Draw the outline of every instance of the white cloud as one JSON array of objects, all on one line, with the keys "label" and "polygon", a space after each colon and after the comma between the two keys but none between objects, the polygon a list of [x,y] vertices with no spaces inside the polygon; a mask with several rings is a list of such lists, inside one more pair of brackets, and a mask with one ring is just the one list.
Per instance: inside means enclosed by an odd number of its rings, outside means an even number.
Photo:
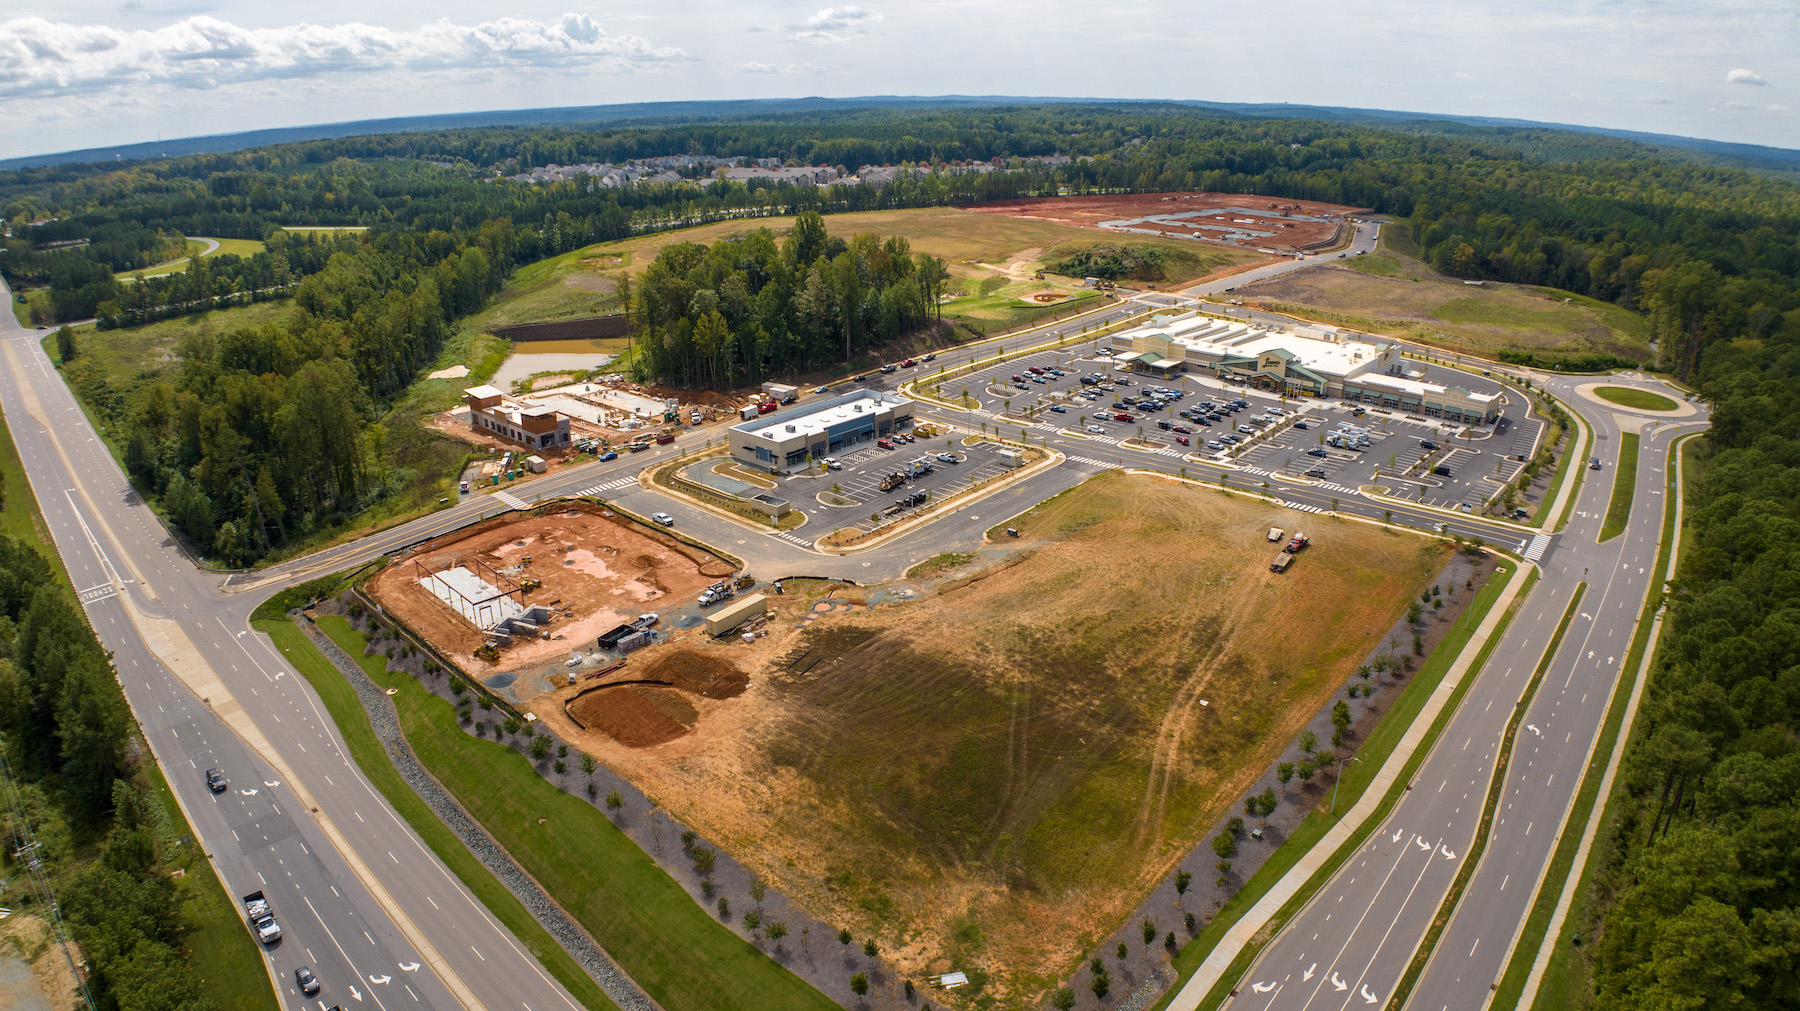
[{"label": "white cloud", "polygon": [[555,24],[508,17],[474,25],[460,25],[444,20],[401,31],[354,22],[334,25],[301,24],[269,29],[248,29],[208,16],[195,16],[155,30],[126,31],[104,26],[67,24],[32,17],[0,22],[0,97],[42,98],[148,85],[200,90],[273,78],[305,78],[337,73],[397,70],[420,71],[510,66],[581,66],[604,69],[635,63],[654,63],[689,59],[682,49],[658,46],[634,34],[609,34],[586,14],[566,14]]},{"label": "white cloud", "polygon": [[1750,69],[1744,68],[1737,68],[1728,72],[1726,79],[1727,83],[1763,86],[1768,82],[1761,75]]},{"label": "white cloud", "polygon": [[855,5],[823,8],[800,24],[790,28],[792,41],[816,44],[831,44],[845,42],[850,36],[864,34],[870,24],[884,20],[880,13]]},{"label": "white cloud", "polygon": [[1473,75],[1459,71],[1458,71],[1453,74],[1454,79],[1465,80],[1472,80],[1474,79]]},{"label": "white cloud", "polygon": [[823,73],[825,68],[811,63],[796,64],[792,63],[781,65],[764,62],[748,62],[740,65],[740,70],[751,73],[778,75],[814,75]]}]

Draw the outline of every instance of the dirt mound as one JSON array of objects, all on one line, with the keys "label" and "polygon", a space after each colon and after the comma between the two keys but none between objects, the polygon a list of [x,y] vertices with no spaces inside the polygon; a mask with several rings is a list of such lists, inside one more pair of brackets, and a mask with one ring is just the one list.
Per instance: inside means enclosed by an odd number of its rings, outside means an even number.
[{"label": "dirt mound", "polygon": [[589,690],[569,701],[564,707],[570,717],[584,727],[602,732],[628,747],[648,747],[672,741],[688,733],[698,719],[698,712],[675,689],[643,684],[617,684]]},{"label": "dirt mound", "polygon": [[678,688],[713,699],[727,699],[742,694],[748,684],[748,675],[730,662],[708,654],[685,650],[679,650],[661,657],[646,670],[639,672],[638,677],[643,680],[669,683]]}]

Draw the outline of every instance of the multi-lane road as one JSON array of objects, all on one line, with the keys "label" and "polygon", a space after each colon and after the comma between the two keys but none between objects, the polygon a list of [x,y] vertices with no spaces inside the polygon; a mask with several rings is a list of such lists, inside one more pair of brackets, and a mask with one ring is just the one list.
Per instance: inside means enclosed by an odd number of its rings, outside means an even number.
[{"label": "multi-lane road", "polygon": [[[1062,418],[1028,427],[1032,438],[1063,454],[1064,462],[869,550],[841,556],[816,551],[806,539],[767,533],[645,488],[637,475],[674,452],[667,449],[567,467],[499,494],[476,495],[416,520],[250,576],[223,577],[197,570],[136,495],[37,343],[40,336],[7,317],[0,320],[0,402],[56,543],[104,644],[114,652],[128,698],[203,842],[234,895],[261,887],[275,903],[286,936],[267,955],[285,1004],[313,1007],[292,988],[292,968],[311,964],[326,984],[325,1004],[366,1001],[378,1007],[573,1008],[574,1001],[440,863],[362,777],[312,692],[268,640],[247,627],[248,612],[274,588],[359,564],[519,505],[578,494],[599,496],[640,514],[669,511],[685,533],[737,556],[759,575],[810,574],[870,581],[892,578],[931,554],[974,548],[993,524],[1108,467],[1138,467],[1258,485],[1303,512],[1338,512],[1519,544],[1533,531],[1420,505],[1366,498],[1326,482],[1292,482],[1187,458],[1185,453],[1065,434]],[[1384,998],[1438,903],[1473,827],[1499,728],[1577,582],[1590,582],[1582,622],[1572,629],[1528,718],[1536,729],[1515,760],[1526,777],[1508,795],[1489,853],[1470,888],[1482,917],[1458,915],[1417,991],[1419,1007],[1473,1006],[1495,974],[1579,776],[1651,573],[1660,526],[1664,455],[1674,434],[1691,426],[1646,430],[1637,507],[1624,537],[1594,544],[1611,481],[1587,481],[1566,534],[1537,543],[1546,574],[1390,824],[1264,954],[1252,972],[1269,1007]],[[954,356],[978,358],[1051,344],[1168,304],[1167,295],[1132,296],[1036,331],[956,349]],[[1623,412],[1599,411],[1567,384],[1554,389],[1615,446]],[[1196,296],[1336,256],[1272,263],[1183,293]],[[987,397],[978,413],[922,410],[921,418],[971,430],[997,412]],[[231,790],[214,796],[201,778],[214,765],[231,775]],[[1376,225],[1362,224],[1348,253],[1374,248]],[[870,385],[896,385],[909,377],[901,372]]]},{"label": "multi-lane road", "polygon": [[[146,737],[198,836],[234,897],[259,889],[268,894],[283,930],[282,939],[264,952],[285,1007],[353,1006],[393,1011],[416,1008],[571,1009],[579,1006],[438,860],[363,777],[313,692],[267,639],[247,627],[248,612],[264,596],[228,592],[219,576],[198,572],[135,494],[38,345],[39,333],[20,327],[7,311],[0,320],[0,405],[60,554],[103,645],[112,651],[122,686]],[[303,1001],[291,974],[300,964],[312,966],[325,987],[319,997]],[[231,789],[215,796],[202,779],[211,766],[226,772]]]}]

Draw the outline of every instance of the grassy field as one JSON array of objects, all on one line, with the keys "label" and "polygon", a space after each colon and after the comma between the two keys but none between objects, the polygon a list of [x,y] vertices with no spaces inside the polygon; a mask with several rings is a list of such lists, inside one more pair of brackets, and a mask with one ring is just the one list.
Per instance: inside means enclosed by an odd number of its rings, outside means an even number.
[{"label": "grassy field", "polygon": [[1602,543],[1620,534],[1628,521],[1633,503],[1640,436],[1636,433],[1623,433],[1621,438],[1618,456],[1614,468],[1613,490],[1607,514],[1599,539]]},{"label": "grassy field", "polygon": [[[1507,579],[1492,579],[1479,590],[1466,615],[1436,649],[1358,753],[1363,762],[1347,766],[1340,775],[1338,809],[1346,811],[1355,806],[1513,577],[1518,578],[1516,571]],[[1173,961],[1181,981],[1192,975],[1235,923],[1318,842],[1338,819],[1315,810]],[[1379,813],[1369,818],[1281,909],[1232,962],[1230,967],[1200,1004],[1203,1009],[1217,1008],[1263,947],[1355,851],[1383,820]],[[1432,724],[1410,760],[1382,798],[1380,812],[1391,811],[1474,681],[1472,674],[1465,677]],[[1469,669],[1478,672],[1498,643],[1513,614],[1503,617]],[[1536,569],[1528,571],[1512,609],[1514,613],[1537,579]],[[1167,1008],[1180,989],[1178,982],[1154,1007]]]},{"label": "grassy field", "polygon": [[[989,330],[1028,321],[1055,311],[986,301],[1000,294],[1015,300],[1017,292],[1044,290],[1045,282],[1022,288],[1045,263],[1097,245],[1118,243],[1090,229],[949,208],[920,208],[831,215],[825,219],[830,235],[847,237],[860,233],[906,236],[914,250],[944,258],[951,274],[950,290],[959,297],[944,305],[945,316],[966,316]],[[593,245],[521,268],[510,285],[482,315],[487,328],[617,311],[614,278],[620,273],[639,275],[666,245],[685,242],[709,244],[763,227],[784,235],[794,219],[779,217],[721,222]],[[1192,241],[1133,236],[1132,243],[1165,247],[1173,254],[1171,262],[1196,278],[1228,265],[1257,258],[1252,252],[1218,248],[1197,249]]]},{"label": "grassy field", "polygon": [[[384,658],[363,656],[364,637],[342,619],[325,616],[319,626],[354,657],[377,684],[398,691],[394,698],[405,734],[422,763],[561,906],[576,918],[632,978],[667,1011],[710,1011],[737,1008],[829,1009],[835,1006],[821,994],[717,922],[593,805],[557,790],[532,768],[528,758],[506,745],[470,737],[458,727],[450,704],[423,689],[410,675],[386,673]],[[358,763],[374,780],[379,767],[392,768],[370,734],[375,753],[358,753]],[[434,815],[400,808],[424,835],[423,821],[437,822]],[[462,847],[452,838],[446,847],[426,836],[437,852]],[[402,782],[384,794],[412,793]],[[549,965],[555,961],[535,944],[532,949]],[[476,891],[493,909],[490,892]],[[582,998],[589,1007],[611,1007]],[[472,877],[451,863],[467,883]]]},{"label": "grassy field", "polygon": [[[985,992],[1001,1006],[1023,1006],[1109,932],[1296,735],[1445,558],[1446,548],[1360,524],[1333,524],[1285,577],[1268,572],[1270,525],[1292,526],[1293,514],[1262,502],[1156,479],[1109,472],[1012,520],[1030,557],[937,597],[820,621],[788,648],[821,659],[802,676],[776,661],[728,719],[731,733],[710,734],[704,722],[678,761],[643,752],[622,772],[816,913],[879,940],[906,974],[977,965],[992,974]],[[1126,587],[1157,587],[1146,598]]]},{"label": "grassy field", "polygon": [[[335,668],[289,620],[283,619],[254,621],[255,627],[268,635],[319,694],[365,775],[464,884],[585,1007],[599,1011],[615,1007],[601,990],[506,888],[485,868],[401,778],[375,736],[355,691]],[[351,653],[360,657],[360,645]],[[365,658],[365,667],[374,662]]]},{"label": "grassy field", "polygon": [[34,327],[42,323],[46,324],[54,317],[48,288],[40,288],[27,291],[15,291],[12,306],[15,317],[20,324],[29,327]]},{"label": "grassy field", "polygon": [[[176,886],[177,913],[181,921],[188,960],[201,978],[206,991],[220,1008],[243,1008],[252,1011],[274,1011],[278,1007],[256,944],[243,926],[237,907],[226,893],[201,849],[192,845],[169,854],[168,862],[186,873]],[[48,559],[56,579],[70,603],[75,603],[75,591],[49,536],[4,419],[0,417],[0,532],[28,544]],[[193,839],[194,835],[156,763],[146,760],[142,767],[144,783],[163,805],[177,834]]]},{"label": "grassy field", "polygon": [[1607,386],[1600,386],[1592,390],[1595,394],[1608,401],[1622,406],[1644,410],[1671,411],[1678,406],[1673,400],[1646,390],[1634,388]]},{"label": "grassy field", "polygon": [[139,276],[154,277],[185,271],[192,257],[198,254],[203,258],[231,253],[245,258],[266,250],[263,241],[228,238],[211,239],[219,244],[217,248],[202,254],[206,247],[205,237],[189,238],[187,255],[139,270],[120,272],[114,276],[124,282]]},{"label": "grassy field", "polygon": [[1299,315],[1431,344],[1449,350],[1491,357],[1501,350],[1515,349],[1549,355],[1609,354],[1648,361],[1648,320],[1618,306],[1557,289],[1489,282],[1479,288],[1440,274],[1400,250],[1402,225],[1382,229],[1382,251],[1297,272],[1237,289],[1236,296]]}]

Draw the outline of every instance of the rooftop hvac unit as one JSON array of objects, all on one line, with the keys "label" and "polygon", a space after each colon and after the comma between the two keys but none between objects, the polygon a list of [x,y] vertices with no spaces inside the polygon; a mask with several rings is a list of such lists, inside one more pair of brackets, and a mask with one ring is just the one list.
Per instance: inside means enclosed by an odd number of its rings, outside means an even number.
[{"label": "rooftop hvac unit", "polygon": [[793,433],[797,431],[796,426],[792,424],[785,425],[785,430],[790,433]]},{"label": "rooftop hvac unit", "polygon": [[862,411],[863,407],[862,403],[853,404],[853,412],[859,413]]}]

